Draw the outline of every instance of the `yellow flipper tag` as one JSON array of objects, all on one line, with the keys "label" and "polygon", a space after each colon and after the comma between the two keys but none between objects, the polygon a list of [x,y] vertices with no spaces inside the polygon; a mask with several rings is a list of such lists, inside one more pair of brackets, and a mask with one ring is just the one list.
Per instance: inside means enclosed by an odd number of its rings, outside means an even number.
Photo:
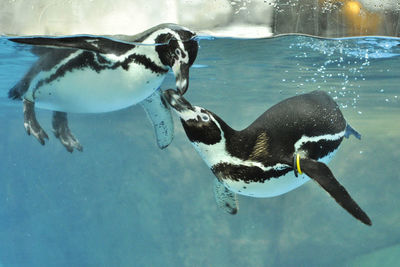
[{"label": "yellow flipper tag", "polygon": [[298,153],[296,156],[296,160],[297,170],[299,174],[303,174],[302,173],[300,166],[300,156]]}]

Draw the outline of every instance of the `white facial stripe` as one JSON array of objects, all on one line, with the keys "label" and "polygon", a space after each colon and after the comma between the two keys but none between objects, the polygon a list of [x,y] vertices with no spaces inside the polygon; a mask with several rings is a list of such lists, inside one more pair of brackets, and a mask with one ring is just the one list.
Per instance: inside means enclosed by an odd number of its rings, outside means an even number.
[{"label": "white facial stripe", "polygon": [[323,140],[331,141],[335,141],[338,140],[344,136],[345,132],[345,130],[342,130],[344,131],[334,134],[328,134],[319,136],[315,136],[311,137],[303,135],[295,144],[294,147],[295,147],[295,151],[298,151],[302,145],[308,142],[317,142]]},{"label": "white facial stripe", "polygon": [[[171,34],[178,42],[179,47],[185,54],[185,58],[182,58],[182,52],[177,61],[176,62],[186,63],[186,65],[189,61],[189,56],[184,47],[183,42],[181,38],[178,33],[170,29],[166,28],[155,32],[149,36],[147,40],[151,43],[151,42],[155,44],[155,40],[159,35],[164,34]],[[186,28],[183,29],[187,30]]]},{"label": "white facial stripe", "polygon": [[155,41],[155,40],[159,35],[166,34],[171,34],[176,39],[179,41],[181,41],[181,39],[179,35],[174,31],[168,28],[164,28],[166,29],[161,29],[154,32],[144,41],[144,43],[149,44],[156,44]]},{"label": "white facial stripe", "polygon": [[[201,108],[196,106],[193,106],[193,107],[195,110],[194,111],[189,109],[187,109],[183,111],[178,111],[174,109],[178,114],[180,118],[181,118],[185,121],[192,120],[196,120],[196,122],[198,118],[197,118],[201,113]],[[174,102],[178,96],[175,96],[174,94],[174,99],[175,100],[171,101],[171,105],[174,105]]]},{"label": "white facial stripe", "polygon": [[[181,42],[178,42],[179,45],[184,52],[179,54],[179,56],[177,55],[175,55],[179,57],[177,58],[179,59],[175,60],[174,67],[176,64],[180,65],[184,63],[187,64],[189,61],[189,55],[183,47],[182,49],[183,45]],[[183,59],[183,53],[185,53],[185,57]]]},{"label": "white facial stripe", "polygon": [[98,40],[94,39],[90,40],[92,39],[88,39],[87,41],[86,39],[86,42],[97,48],[99,48],[98,44]]}]

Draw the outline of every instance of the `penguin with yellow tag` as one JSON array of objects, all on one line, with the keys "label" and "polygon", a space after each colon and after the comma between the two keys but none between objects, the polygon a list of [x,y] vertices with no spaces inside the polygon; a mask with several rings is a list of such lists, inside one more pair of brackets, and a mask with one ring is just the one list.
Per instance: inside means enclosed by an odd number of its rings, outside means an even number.
[{"label": "penguin with yellow tag", "polygon": [[238,210],[237,194],[255,197],[272,197],[284,194],[302,185],[311,179],[315,181],[325,190],[346,210],[357,219],[367,225],[372,225],[371,220],[352,198],[344,187],[338,182],[329,168],[326,164],[331,160],[344,138],[353,135],[360,140],[361,135],[348,124],[338,106],[329,94],[323,91],[315,91],[286,99],[271,107],[246,128],[239,131],[233,129],[218,116],[214,113],[204,108],[192,105],[184,97],[174,90],[170,89],[164,92],[164,97],[179,117],[188,138],[197,151],[212,171],[216,177],[214,181],[214,192],[218,206],[230,214],[236,214]]}]

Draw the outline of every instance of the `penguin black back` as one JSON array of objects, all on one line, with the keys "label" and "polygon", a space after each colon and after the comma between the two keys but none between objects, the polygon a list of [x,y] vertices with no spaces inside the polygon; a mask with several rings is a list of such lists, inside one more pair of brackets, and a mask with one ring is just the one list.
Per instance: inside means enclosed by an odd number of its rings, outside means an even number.
[{"label": "penguin black back", "polygon": [[[275,164],[282,161],[284,157],[292,157],[296,149],[295,144],[303,138],[304,142],[298,149],[305,150],[310,158],[317,160],[325,156],[335,150],[340,144],[343,138],[342,136],[338,138],[332,138],[337,134],[344,131],[347,124],[338,106],[326,92],[322,91],[313,91],[313,92],[289,98],[273,106],[256,119],[253,123],[243,130],[238,132],[226,140],[226,147],[229,153],[244,160],[249,159],[254,151],[254,147],[263,139],[268,140],[268,150],[264,151],[270,164]],[[320,137],[318,142],[311,142],[308,137]],[[238,140],[245,140],[245,142],[238,142]]]}]

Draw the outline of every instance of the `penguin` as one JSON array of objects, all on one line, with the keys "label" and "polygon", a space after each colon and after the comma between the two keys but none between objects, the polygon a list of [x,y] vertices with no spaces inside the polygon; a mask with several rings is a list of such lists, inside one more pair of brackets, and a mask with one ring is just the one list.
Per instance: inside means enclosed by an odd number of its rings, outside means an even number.
[{"label": "penguin", "polygon": [[272,197],[284,194],[302,185],[311,179],[315,181],[325,190],[346,210],[357,219],[367,225],[372,225],[370,218],[352,198],[345,188],[338,182],[329,168],[326,164],[331,160],[341,143],[344,137],[348,138],[352,135],[361,140],[361,135],[348,124],[335,101],[325,91],[314,91],[289,98],[272,106],[246,128],[240,131],[234,130],[218,116],[214,113],[202,107],[194,106],[173,89],[169,89],[164,92],[165,99],[180,118],[184,130],[189,140],[216,177],[214,181],[214,193],[218,207],[231,214],[236,214],[238,210],[237,194],[253,197]]},{"label": "penguin", "polygon": [[36,118],[35,107],[53,111],[52,124],[54,134],[70,153],[74,150],[82,151],[82,146],[77,139],[71,132],[68,125],[67,113],[95,113],[115,111],[139,103],[143,106],[155,129],[158,146],[162,149],[169,145],[173,137],[173,121],[169,107],[163,100],[160,85],[171,68],[175,76],[177,88],[181,94],[185,93],[189,85],[189,69],[197,58],[198,44],[195,33],[188,29],[175,24],[161,24],[134,36],[119,35],[111,36],[96,36],[84,35],[65,37],[24,37],[8,38],[15,43],[32,45],[32,51],[38,58],[25,75],[14,87],[9,90],[9,98],[23,100],[24,126],[28,134],[32,134],[43,146],[48,138],[47,133],[43,130]]}]

